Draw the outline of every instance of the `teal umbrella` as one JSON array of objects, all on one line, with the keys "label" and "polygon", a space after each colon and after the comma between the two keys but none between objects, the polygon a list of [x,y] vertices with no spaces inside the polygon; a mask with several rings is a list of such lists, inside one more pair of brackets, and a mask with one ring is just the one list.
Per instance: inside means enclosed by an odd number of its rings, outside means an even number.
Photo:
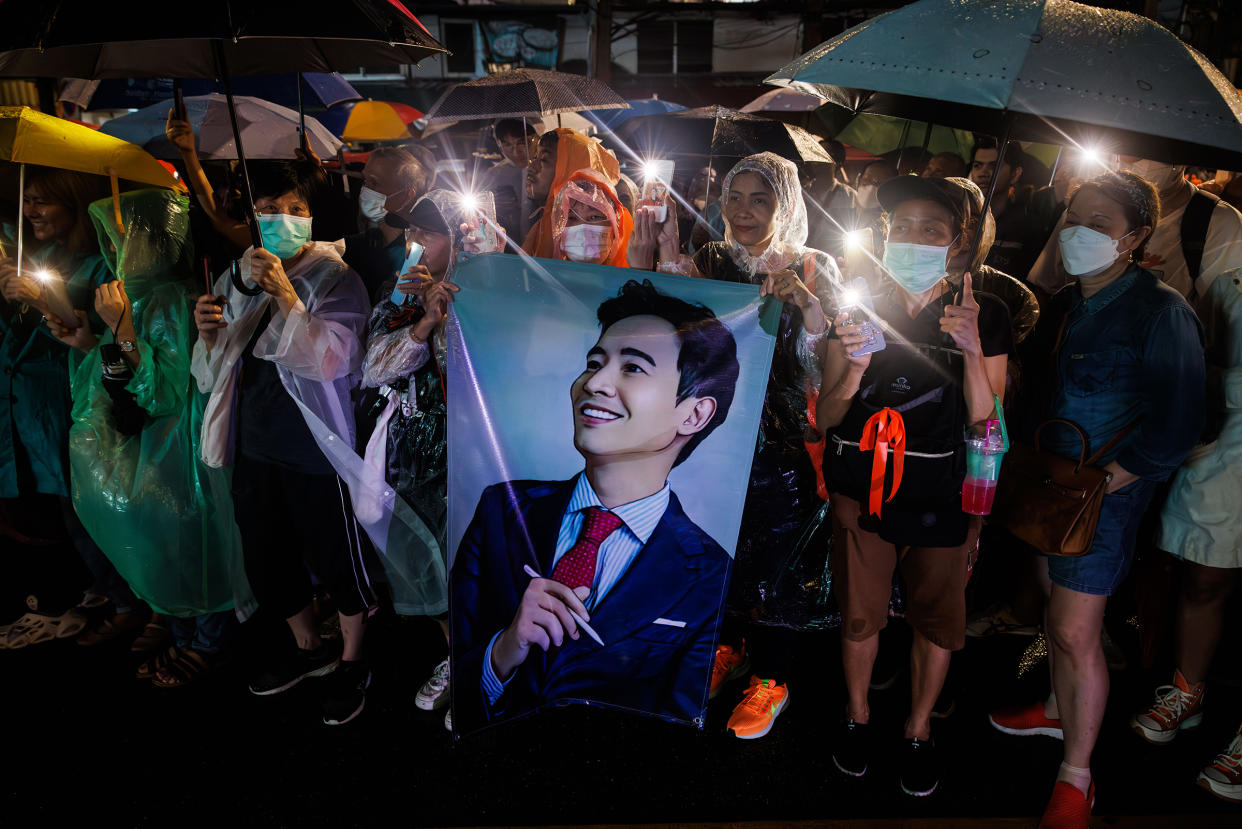
[{"label": "teal umbrella", "polygon": [[890,116],[863,113],[855,116],[835,137],[844,144],[856,147],[876,155],[883,155],[902,148],[919,147],[933,154],[954,152],[966,160],[970,158],[974,142],[973,132],[966,130]]},{"label": "teal umbrella", "polygon": [[1242,167],[1242,96],[1208,60],[1157,23],[1139,16],[1063,0],[923,0],[876,17],[832,38],[767,78],[768,83],[839,100],[843,91],[873,90],[888,95],[887,114],[962,127],[1025,140],[1099,146],[1159,160],[1196,163],[1231,169]]}]

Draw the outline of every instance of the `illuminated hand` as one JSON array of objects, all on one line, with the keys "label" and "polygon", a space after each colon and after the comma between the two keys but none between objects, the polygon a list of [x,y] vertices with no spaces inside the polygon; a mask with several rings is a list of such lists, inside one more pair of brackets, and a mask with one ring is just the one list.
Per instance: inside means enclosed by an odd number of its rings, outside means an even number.
[{"label": "illuminated hand", "polygon": [[548,579],[533,578],[526,588],[513,621],[497,639],[492,650],[492,668],[498,678],[505,682],[526,659],[534,645],[546,651],[562,645],[566,638],[577,640],[581,635],[570,611],[576,612],[585,621],[590,622],[583,600],[589,595],[589,587],[580,587],[574,590],[559,582]]},{"label": "illuminated hand", "polygon": [[945,307],[945,315],[940,320],[941,331],[949,335],[964,354],[982,355],[978,323],[980,307],[973,295],[971,274],[967,271],[963,277],[961,299],[959,305],[949,305]]}]

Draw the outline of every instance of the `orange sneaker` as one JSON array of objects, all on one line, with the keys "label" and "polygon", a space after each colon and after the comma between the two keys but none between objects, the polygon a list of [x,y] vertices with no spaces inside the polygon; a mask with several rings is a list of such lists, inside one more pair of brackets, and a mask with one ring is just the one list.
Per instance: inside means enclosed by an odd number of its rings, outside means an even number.
[{"label": "orange sneaker", "polygon": [[742,700],[735,708],[727,724],[727,729],[737,737],[743,739],[755,739],[766,735],[771,729],[774,722],[787,706],[789,699],[789,691],[786,685],[777,685],[771,680],[762,680],[752,675],[748,689],[745,692]]},{"label": "orange sneaker", "polygon": [[1088,829],[1095,796],[1095,785],[1093,780],[1085,797],[1080,790],[1070,783],[1063,781],[1057,781],[1039,824],[1039,829]]},{"label": "orange sneaker", "polygon": [[749,672],[751,663],[743,641],[740,649],[736,650],[730,645],[721,644],[717,646],[713,668],[709,695],[709,699],[715,698],[725,684],[736,679],[746,676]]},{"label": "orange sneaker", "polygon": [[1004,733],[1019,736],[1046,736],[1064,740],[1060,719],[1055,720],[1046,716],[1043,701],[1038,701],[1028,705],[998,710],[989,716],[989,720],[993,727]]},{"label": "orange sneaker", "polygon": [[1145,711],[1133,717],[1130,723],[1132,730],[1144,739],[1153,744],[1165,744],[1171,742],[1181,730],[1189,730],[1198,726],[1202,720],[1203,684],[1192,689],[1179,670],[1175,670],[1174,684],[1157,687],[1155,703]]}]

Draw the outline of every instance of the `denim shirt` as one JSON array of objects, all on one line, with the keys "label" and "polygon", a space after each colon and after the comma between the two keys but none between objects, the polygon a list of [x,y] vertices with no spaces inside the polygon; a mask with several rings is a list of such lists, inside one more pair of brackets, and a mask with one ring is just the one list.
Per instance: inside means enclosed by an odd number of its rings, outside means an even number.
[{"label": "denim shirt", "polygon": [[[1149,272],[1133,266],[1115,282],[1085,299],[1077,282],[1065,288],[1052,299],[1058,309],[1068,308],[1059,344],[1053,354],[1055,369],[1049,415],[1076,422],[1088,436],[1087,458],[1100,449],[1118,433],[1135,422],[1137,426],[1095,463],[1101,467],[1114,460],[1124,469],[1143,478],[1162,480],[1171,476],[1197,442],[1203,428],[1205,411],[1205,374],[1202,327],[1187,301]],[[1072,430],[1055,423],[1044,430],[1042,445],[1050,451],[1077,459],[1082,442]],[[1050,323],[1063,317],[1053,313]]]}]

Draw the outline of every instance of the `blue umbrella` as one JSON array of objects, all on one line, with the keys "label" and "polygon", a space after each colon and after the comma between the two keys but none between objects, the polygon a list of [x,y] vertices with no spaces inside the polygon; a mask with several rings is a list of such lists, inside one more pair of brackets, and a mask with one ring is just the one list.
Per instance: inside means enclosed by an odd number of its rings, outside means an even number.
[{"label": "blue umbrella", "polygon": [[[75,79],[68,84],[59,99],[73,103],[84,109],[138,109],[173,98],[173,78],[126,78],[104,80],[95,82]],[[259,98],[293,109],[298,109],[299,99],[295,73],[245,76],[233,79],[234,94]],[[361,95],[338,73],[302,73],[302,97],[309,106],[327,108],[344,101],[362,99]],[[223,92],[222,83],[209,79],[183,79],[182,84],[183,95],[194,96]]]},{"label": "blue umbrella", "polygon": [[820,95],[834,102],[856,96],[857,89],[887,93],[892,106],[878,113],[973,128],[1027,140],[1088,145],[1111,144],[1113,149],[1160,160],[1201,163],[1231,169],[1242,167],[1242,97],[1207,59],[1155,22],[1139,16],[1063,0],[923,0],[871,19],[829,40],[770,76],[766,82]]},{"label": "blue umbrella", "polygon": [[631,117],[659,114],[680,111],[686,109],[683,105],[656,98],[627,100],[630,109],[596,110],[585,111],[582,114],[597,124],[602,131],[612,131]]}]

